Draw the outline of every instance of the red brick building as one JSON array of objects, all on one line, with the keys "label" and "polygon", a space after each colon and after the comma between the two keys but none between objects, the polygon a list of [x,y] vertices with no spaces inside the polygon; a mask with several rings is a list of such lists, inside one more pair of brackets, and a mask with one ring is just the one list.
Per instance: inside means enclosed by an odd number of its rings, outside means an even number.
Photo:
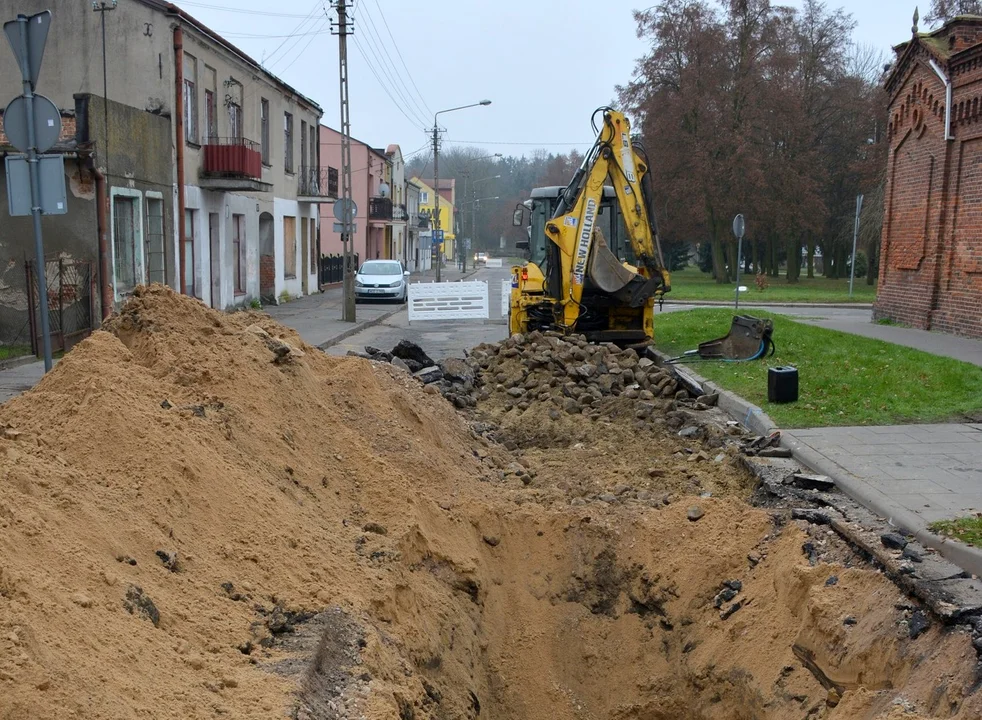
[{"label": "red brick building", "polygon": [[878,296],[874,309],[874,319],[889,318],[919,328],[982,337],[982,107],[982,17],[962,16],[929,33],[915,33],[910,41],[896,47],[897,59],[885,85],[889,95],[889,148]]}]

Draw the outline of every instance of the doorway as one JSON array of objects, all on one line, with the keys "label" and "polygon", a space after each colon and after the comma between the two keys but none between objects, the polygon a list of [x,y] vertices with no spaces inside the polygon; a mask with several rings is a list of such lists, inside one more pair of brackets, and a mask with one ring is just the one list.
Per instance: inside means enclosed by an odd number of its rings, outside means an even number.
[{"label": "doorway", "polygon": [[260,280],[260,296],[265,299],[275,299],[275,277],[274,230],[274,220],[273,215],[267,212],[262,212],[259,218]]},{"label": "doorway", "polygon": [[308,246],[309,240],[307,219],[300,217],[301,237],[301,249],[302,293],[306,295],[310,294],[309,289],[309,261],[310,255]]}]

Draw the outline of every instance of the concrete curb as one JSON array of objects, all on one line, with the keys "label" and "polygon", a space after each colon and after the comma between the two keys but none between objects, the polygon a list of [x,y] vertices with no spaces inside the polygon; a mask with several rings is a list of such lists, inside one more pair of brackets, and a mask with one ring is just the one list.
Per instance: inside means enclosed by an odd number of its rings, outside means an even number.
[{"label": "concrete curb", "polygon": [[[895,502],[885,494],[871,487],[860,478],[850,473],[784,431],[781,437],[781,445],[792,451],[794,459],[814,472],[829,476],[845,495],[887,521],[891,525],[912,536],[923,545],[938,551],[943,557],[973,575],[982,576],[982,550],[938,535],[930,531],[923,519]],[[767,435],[780,430],[762,409],[730,391],[725,390],[686,367],[671,365],[689,390],[707,394],[719,393],[718,407],[757,435]],[[664,366],[669,358],[666,354],[652,350],[659,362]]]},{"label": "concrete curb", "polygon": [[[322,343],[317,346],[320,350],[325,350],[360,332],[365,329],[376,326],[382,323],[405,309],[405,305],[400,304],[397,308],[370,320],[360,323],[356,323],[350,328]],[[472,271],[455,280],[446,282],[456,282],[467,278],[476,273],[477,269]]]},{"label": "concrete curb", "polygon": [[22,357],[12,358],[4,361],[0,361],[0,372],[35,363],[36,362],[42,362],[42,360],[33,355],[27,355]]},{"label": "concrete curb", "polygon": [[[759,308],[776,307],[787,308],[844,309],[873,309],[873,303],[785,303],[775,302],[771,303],[749,302],[741,302],[741,307],[752,308]],[[665,305],[686,305],[704,307],[722,307],[727,308],[733,306],[733,302],[715,301],[702,301],[694,300],[690,301],[675,299],[663,301]]]}]

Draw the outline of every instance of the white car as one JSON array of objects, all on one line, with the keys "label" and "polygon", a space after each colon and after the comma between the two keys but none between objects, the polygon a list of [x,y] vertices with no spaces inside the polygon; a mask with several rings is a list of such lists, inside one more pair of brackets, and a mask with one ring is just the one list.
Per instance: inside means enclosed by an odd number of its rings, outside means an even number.
[{"label": "white car", "polygon": [[479,252],[475,254],[474,259],[475,264],[485,264],[489,255],[485,252]]},{"label": "white car", "polygon": [[394,300],[405,303],[408,298],[408,284],[407,279],[410,273],[404,270],[400,262],[392,260],[371,260],[364,263],[355,278],[355,295],[356,301],[367,300]]}]

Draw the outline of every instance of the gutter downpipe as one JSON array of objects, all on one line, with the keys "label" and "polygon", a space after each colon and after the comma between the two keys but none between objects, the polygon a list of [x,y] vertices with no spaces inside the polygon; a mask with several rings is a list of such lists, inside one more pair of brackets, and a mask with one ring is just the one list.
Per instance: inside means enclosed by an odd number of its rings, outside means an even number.
[{"label": "gutter downpipe", "polygon": [[101,279],[100,288],[100,299],[102,307],[102,321],[108,319],[114,311],[114,290],[110,282],[108,228],[107,207],[108,203],[106,177],[102,170],[93,166],[92,171],[95,177],[96,186],[99,262]]},{"label": "gutter downpipe", "polygon": [[179,249],[178,247],[179,265],[178,270],[180,294],[187,294],[185,271],[186,263],[185,204],[184,132],[183,117],[184,110],[183,101],[183,33],[179,20],[174,29],[174,37],[173,42],[175,54],[175,132],[177,176],[178,229]]},{"label": "gutter downpipe", "polygon": [[941,68],[933,58],[929,59],[930,66],[945,85],[946,92],[945,113],[945,140],[950,141],[954,140],[951,130],[952,94],[952,84]]}]

